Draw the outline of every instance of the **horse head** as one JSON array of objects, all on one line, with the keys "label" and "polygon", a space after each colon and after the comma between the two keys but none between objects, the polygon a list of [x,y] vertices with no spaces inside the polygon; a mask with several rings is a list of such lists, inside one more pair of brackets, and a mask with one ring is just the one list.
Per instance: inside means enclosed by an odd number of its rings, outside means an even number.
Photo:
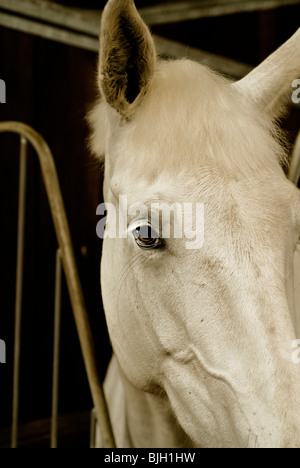
[{"label": "horse head", "polygon": [[136,401],[160,402],[164,412],[148,417],[161,419],[161,433],[167,426],[170,433],[170,444],[203,447],[300,447],[300,373],[292,358],[292,343],[296,339],[293,285],[293,259],[300,233],[299,192],[287,179],[282,168],[287,156],[277,121],[285,109],[292,82],[299,74],[300,30],[283,46],[245,78],[233,83],[201,64],[188,60],[161,60],[157,57],[154,40],[131,0],[109,0],[102,18],[98,83],[101,97],[90,117],[93,129],[92,146],[99,159],[105,158],[104,202],[120,215],[111,218],[117,221],[116,236],[105,234],[101,275],[103,300],[110,335],[125,389],[128,421],[127,426],[133,446],[153,443],[150,434],[148,441],[139,437],[139,415],[133,414]]}]

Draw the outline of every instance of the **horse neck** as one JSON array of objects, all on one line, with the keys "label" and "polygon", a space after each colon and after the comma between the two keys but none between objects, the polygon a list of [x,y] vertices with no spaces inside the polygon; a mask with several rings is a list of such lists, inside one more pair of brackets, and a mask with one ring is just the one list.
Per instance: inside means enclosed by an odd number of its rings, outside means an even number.
[{"label": "horse neck", "polygon": [[120,370],[117,360],[114,356],[110,364],[105,384],[105,392],[107,397],[110,414],[118,448],[178,448],[183,447],[188,448],[193,446],[192,442],[178,424],[168,401],[167,397],[154,395],[140,391],[132,385]]}]

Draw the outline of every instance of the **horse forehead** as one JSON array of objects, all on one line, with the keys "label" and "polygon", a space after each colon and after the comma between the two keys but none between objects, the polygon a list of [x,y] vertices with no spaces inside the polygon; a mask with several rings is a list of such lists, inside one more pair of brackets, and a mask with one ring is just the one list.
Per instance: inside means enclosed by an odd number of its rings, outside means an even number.
[{"label": "horse forehead", "polygon": [[197,216],[197,204],[203,204],[204,218],[205,247],[214,250],[221,245],[225,248],[230,248],[234,245],[238,245],[241,252],[248,252],[254,245],[261,252],[271,248],[279,252],[284,250],[284,246],[290,245],[298,224],[296,219],[299,202],[299,192],[285,178],[284,174],[269,176],[262,174],[256,178],[244,180],[236,180],[232,177],[224,177],[207,167],[203,167],[198,174],[182,174],[173,179],[165,173],[152,183],[141,180],[136,184],[126,182],[128,204],[143,203],[150,212],[154,203],[160,202],[161,211],[167,213],[170,207],[177,203],[183,211],[186,203],[192,206],[192,216]]},{"label": "horse forehead", "polygon": [[283,214],[287,215],[293,207],[299,204],[300,198],[299,191],[287,181],[282,171],[271,175],[264,173],[255,177],[251,177],[239,180],[234,174],[222,174],[208,166],[198,167],[194,172],[184,172],[172,177],[167,173],[162,172],[153,182],[146,178],[137,180],[131,176],[130,171],[124,177],[124,172],[119,176],[115,175],[111,180],[110,188],[114,195],[121,194],[127,195],[129,203],[141,203],[150,204],[155,200],[171,204],[178,203],[203,203],[209,209],[230,214],[245,208],[249,216],[266,212],[271,215],[274,211],[274,216]]}]

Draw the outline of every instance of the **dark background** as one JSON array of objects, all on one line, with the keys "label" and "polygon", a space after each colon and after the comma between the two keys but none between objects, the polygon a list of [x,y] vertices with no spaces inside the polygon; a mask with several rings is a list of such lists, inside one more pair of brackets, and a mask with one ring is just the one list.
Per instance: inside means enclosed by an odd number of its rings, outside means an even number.
[{"label": "dark background", "polygon": [[[0,27],[0,78],[5,80],[7,85],[7,105],[0,105],[0,121],[11,120],[22,121],[34,127],[47,141],[54,155],[68,217],[78,265],[95,339],[101,374],[104,378],[111,351],[101,302],[100,275],[101,242],[96,236],[96,207],[102,200],[102,175],[99,165],[89,155],[86,143],[88,131],[84,116],[96,97],[96,54]],[[52,349],[55,254],[57,245],[37,158],[32,151],[30,155],[27,192],[25,267],[22,343],[20,421],[24,423],[49,417],[51,412]],[[248,13],[152,27],[154,33],[212,52],[251,64],[256,65],[299,28],[300,5],[266,12]],[[1,252],[1,273],[0,338],[7,342],[7,365],[0,365],[0,428],[8,427],[11,422],[11,408],[16,242],[18,182],[18,137],[0,135],[1,166],[0,173]],[[92,404],[67,292],[64,287],[63,300],[62,346],[60,394],[60,415],[90,411]],[[282,125],[288,130],[290,141],[294,140],[300,126],[299,109],[294,107]],[[58,2],[62,4],[101,9],[105,1],[70,1]],[[137,7],[160,2],[137,0]],[[82,445],[87,446],[86,437]]]}]

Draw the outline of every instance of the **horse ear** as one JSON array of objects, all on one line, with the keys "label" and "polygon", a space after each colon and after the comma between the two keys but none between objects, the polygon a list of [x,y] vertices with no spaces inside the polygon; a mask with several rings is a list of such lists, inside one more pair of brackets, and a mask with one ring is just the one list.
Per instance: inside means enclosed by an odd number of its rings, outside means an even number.
[{"label": "horse ear", "polygon": [[137,11],[133,0],[109,0],[104,10],[101,23],[100,46],[100,58],[99,69],[100,89],[108,104],[112,106],[117,112],[126,117],[130,117],[138,104],[149,88],[154,72],[156,57],[154,42],[149,30],[139,15]]},{"label": "horse ear", "polygon": [[275,120],[279,118],[287,106],[292,100],[292,95],[295,90],[292,87],[294,82],[300,75],[300,29],[284,44],[261,64],[251,72],[244,78],[233,85],[241,90],[247,100],[251,100],[260,105],[271,118]]}]

